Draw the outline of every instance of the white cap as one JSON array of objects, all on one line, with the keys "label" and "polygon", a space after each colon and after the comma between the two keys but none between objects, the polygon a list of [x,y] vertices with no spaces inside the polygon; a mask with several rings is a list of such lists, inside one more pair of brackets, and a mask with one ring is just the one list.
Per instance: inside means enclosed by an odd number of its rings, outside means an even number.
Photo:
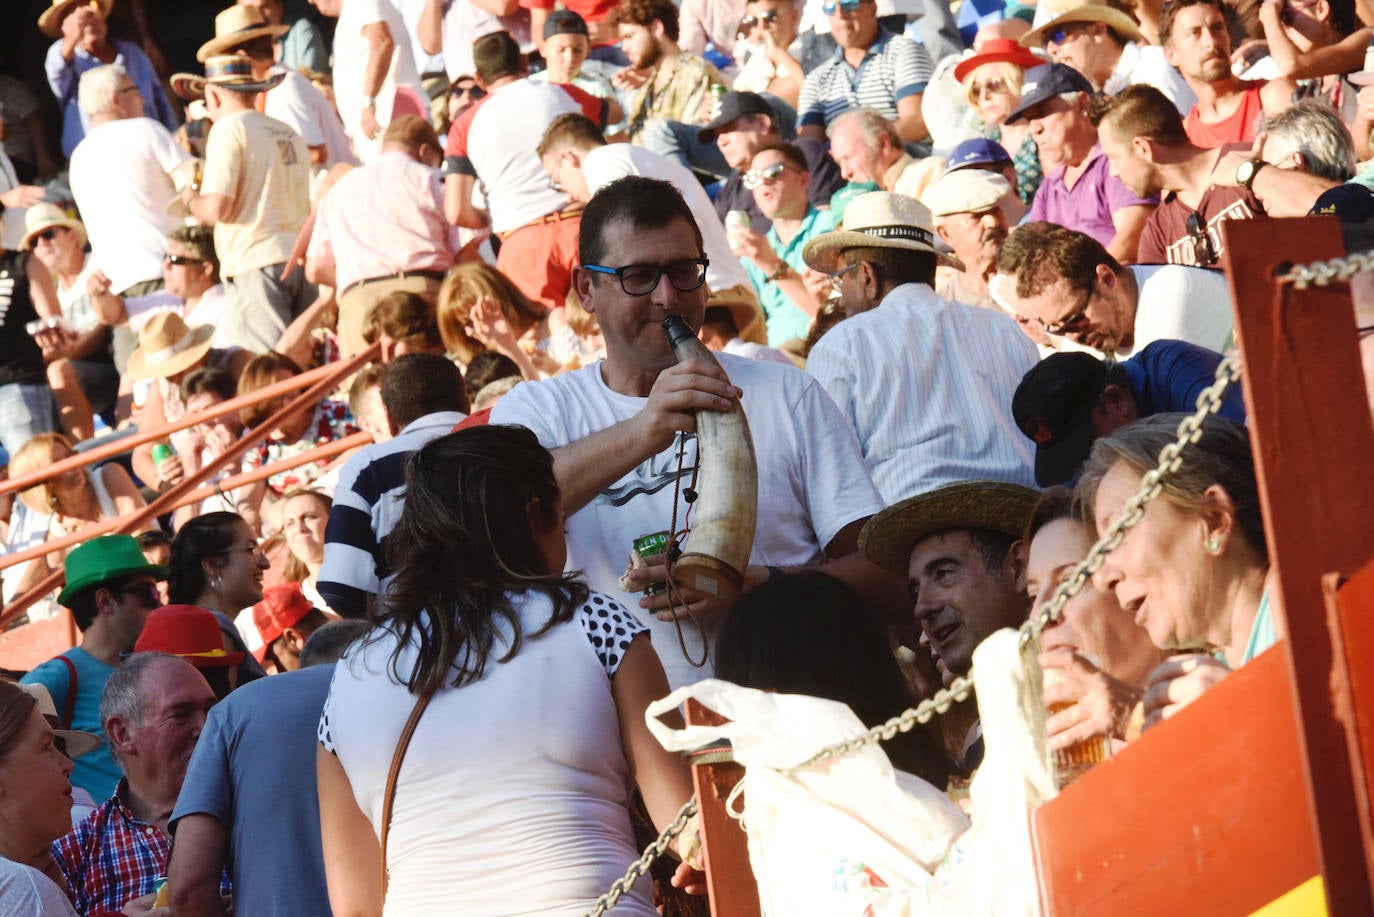
[{"label": "white cap", "polygon": [[997,204],[1011,189],[1007,180],[998,174],[978,169],[961,169],[951,172],[947,172],[929,185],[920,199],[935,218],[957,213],[978,213],[989,209]]}]

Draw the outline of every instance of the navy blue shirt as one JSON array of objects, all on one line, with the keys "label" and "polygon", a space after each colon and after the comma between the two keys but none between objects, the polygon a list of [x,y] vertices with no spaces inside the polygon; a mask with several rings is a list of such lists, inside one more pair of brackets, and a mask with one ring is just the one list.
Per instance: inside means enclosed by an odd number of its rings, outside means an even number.
[{"label": "navy blue shirt", "polygon": [[[1162,340],[1150,344],[1133,357],[1119,364],[1129,377],[1132,391],[1141,417],[1170,412],[1193,412],[1199,393],[1213,382],[1216,370],[1222,358],[1217,352],[1182,341]],[[1247,420],[1241,385],[1233,384],[1226,390],[1219,416],[1244,424]]]}]

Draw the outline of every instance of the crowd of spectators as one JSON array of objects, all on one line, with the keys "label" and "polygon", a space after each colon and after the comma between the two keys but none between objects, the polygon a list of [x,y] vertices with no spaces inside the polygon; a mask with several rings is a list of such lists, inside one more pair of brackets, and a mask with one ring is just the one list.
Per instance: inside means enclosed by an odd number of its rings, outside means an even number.
[{"label": "crowd of spectators", "polygon": [[[527,909],[587,907],[691,792],[684,767],[649,738],[641,711],[655,697],[713,673],[756,688],[830,696],[877,723],[969,671],[974,647],[1045,601],[1133,493],[1234,342],[1224,223],[1306,215],[1337,219],[1351,245],[1374,234],[1374,71],[1363,69],[1372,32],[1351,0],[1178,0],[1162,5],[1056,0],[1025,3],[876,0],[246,0],[205,18],[198,43],[120,10],[127,0],[51,0],[33,20],[12,4],[0,17],[48,48],[41,72],[0,75],[0,459],[11,479],[66,466],[0,501],[1,557],[87,532],[0,571],[5,603],[25,596],[28,622],[70,613],[80,644],[0,685],[0,909],[7,914],[220,913],[497,912],[516,894]],[[1051,748],[1123,748],[1281,637],[1241,392],[1231,390],[1179,474],[1043,641]],[[735,599],[671,585],[668,557],[640,545],[690,515],[678,501],[699,463],[693,413],[743,406],[758,456],[757,535]],[[963,785],[983,757],[977,716],[967,705],[890,747],[894,764],[942,788]],[[685,317],[720,363],[676,363],[660,324]],[[702,877],[687,863],[659,875],[659,896],[690,914]],[[191,480],[207,486],[126,535],[108,528]],[[1371,305],[1357,294],[1354,310],[1372,394]],[[88,468],[73,457],[129,436],[136,445]],[[621,907],[656,913],[643,886]]]}]

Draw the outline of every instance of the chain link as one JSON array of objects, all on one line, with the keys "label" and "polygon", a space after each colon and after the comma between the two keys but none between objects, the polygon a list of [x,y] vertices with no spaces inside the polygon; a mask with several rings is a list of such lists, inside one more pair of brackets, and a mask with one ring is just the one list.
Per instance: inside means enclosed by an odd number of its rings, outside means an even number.
[{"label": "chain link", "polygon": [[693,797],[681,807],[672,823],[645,850],[639,860],[632,864],[624,876],[614,882],[608,891],[597,900],[587,917],[599,917],[617,904],[620,898],[645,874],[649,871],[655,861],[661,856],[671,843],[684,829],[688,821],[697,811],[697,800]]},{"label": "chain link", "polygon": [[1280,281],[1292,283],[1296,289],[1302,290],[1313,284],[1320,286],[1326,286],[1335,281],[1345,281],[1357,273],[1374,271],[1374,251],[1370,251],[1292,267],[1287,274],[1280,277]]}]

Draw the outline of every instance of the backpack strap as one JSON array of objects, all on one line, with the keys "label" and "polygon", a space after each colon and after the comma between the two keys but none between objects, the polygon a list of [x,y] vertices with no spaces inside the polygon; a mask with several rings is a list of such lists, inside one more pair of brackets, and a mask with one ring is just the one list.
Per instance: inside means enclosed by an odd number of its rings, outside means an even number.
[{"label": "backpack strap", "polygon": [[66,666],[69,676],[69,684],[64,705],[64,717],[61,724],[64,729],[73,729],[74,712],[78,687],[78,675],[73,662],[66,655],[60,655],[55,658]]}]

